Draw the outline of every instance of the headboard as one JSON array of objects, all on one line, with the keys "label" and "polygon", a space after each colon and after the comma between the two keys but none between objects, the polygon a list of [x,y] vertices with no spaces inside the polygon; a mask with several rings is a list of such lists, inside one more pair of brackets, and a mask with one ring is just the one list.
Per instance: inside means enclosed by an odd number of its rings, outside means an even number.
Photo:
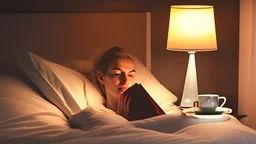
[{"label": "headboard", "polygon": [[151,70],[151,39],[150,12],[145,13],[4,13],[0,14],[1,23],[0,24],[0,45],[1,49],[0,58],[1,72],[17,72],[15,57],[18,51],[22,49],[25,49],[38,54],[52,61],[59,62],[69,59],[92,59],[93,52],[98,51],[95,49],[108,49],[114,46],[121,46],[129,52],[137,57]]}]

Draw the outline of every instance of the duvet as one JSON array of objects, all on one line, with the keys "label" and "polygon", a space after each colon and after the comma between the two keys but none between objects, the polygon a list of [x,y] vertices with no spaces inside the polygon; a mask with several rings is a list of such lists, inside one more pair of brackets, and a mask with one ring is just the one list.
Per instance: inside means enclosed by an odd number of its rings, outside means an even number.
[{"label": "duvet", "polygon": [[110,110],[101,105],[91,106],[74,115],[69,120],[56,106],[44,99],[39,90],[27,79],[22,79],[15,77],[2,74],[0,84],[0,144],[14,144],[18,143],[30,144],[39,143],[46,144],[50,143],[67,144],[93,144],[104,143],[106,144],[133,143],[172,144],[210,144],[214,143],[223,144],[256,144],[256,131],[242,124],[232,116],[227,114],[217,119],[200,119],[187,116],[179,111],[173,105],[169,114],[136,121],[128,121]]}]

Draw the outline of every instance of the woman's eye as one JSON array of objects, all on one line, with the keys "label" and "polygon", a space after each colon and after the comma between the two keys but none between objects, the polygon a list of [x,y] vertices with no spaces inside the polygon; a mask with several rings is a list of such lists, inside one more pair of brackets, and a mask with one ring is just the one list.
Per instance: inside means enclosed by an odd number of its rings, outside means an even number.
[{"label": "woman's eye", "polygon": [[135,74],[130,74],[127,76],[131,77],[134,77]]},{"label": "woman's eye", "polygon": [[115,73],[112,75],[117,76],[121,75],[121,73]]},{"label": "woman's eye", "polygon": [[135,76],[135,72],[132,72],[127,75],[130,77],[134,77]]}]

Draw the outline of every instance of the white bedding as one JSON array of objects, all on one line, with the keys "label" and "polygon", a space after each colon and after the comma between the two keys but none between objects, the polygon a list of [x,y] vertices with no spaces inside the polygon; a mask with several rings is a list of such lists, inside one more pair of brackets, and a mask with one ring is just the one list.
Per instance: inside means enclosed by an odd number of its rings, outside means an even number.
[{"label": "white bedding", "polygon": [[117,115],[113,112],[103,107],[89,107],[80,113],[78,113],[76,119],[70,122],[78,128],[71,128],[70,124],[66,117],[60,110],[40,96],[33,86],[28,87],[24,82],[13,77],[5,76],[0,76],[0,143],[3,144],[21,143],[28,144],[50,143],[69,144],[94,144],[103,143],[107,144],[144,143],[156,143],[160,144],[164,143],[177,144],[200,144],[210,144],[214,143],[223,144],[256,144],[256,132],[250,128],[241,124],[238,120],[231,116],[227,115],[220,120],[215,120],[211,122],[199,119],[188,117],[178,112],[171,112],[170,114],[138,121],[129,122]]}]

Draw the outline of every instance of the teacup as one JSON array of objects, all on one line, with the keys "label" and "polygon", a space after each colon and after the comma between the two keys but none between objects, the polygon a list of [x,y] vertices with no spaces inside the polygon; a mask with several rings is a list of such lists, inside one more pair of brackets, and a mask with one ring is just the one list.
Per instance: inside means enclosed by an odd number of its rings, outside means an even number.
[{"label": "teacup", "polygon": [[[223,106],[226,102],[226,98],[224,96],[220,96],[216,94],[200,94],[199,96],[198,94],[199,103],[199,107],[200,111],[210,112],[214,112],[218,106],[219,107],[223,107]],[[220,106],[219,105],[219,100],[222,99],[223,99],[223,101]]]}]

